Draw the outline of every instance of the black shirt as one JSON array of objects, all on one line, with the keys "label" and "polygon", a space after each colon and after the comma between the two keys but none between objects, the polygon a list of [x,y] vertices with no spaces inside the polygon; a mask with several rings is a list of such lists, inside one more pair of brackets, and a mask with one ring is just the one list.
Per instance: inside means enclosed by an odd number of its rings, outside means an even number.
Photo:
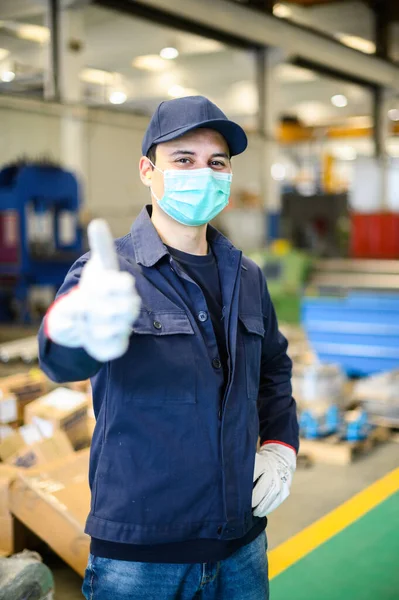
[{"label": "black shirt", "polygon": [[[92,538],[91,545],[91,553],[96,556],[120,560],[157,563],[193,563],[218,562],[227,558],[239,549],[253,541],[265,528],[266,519],[257,519],[255,525],[243,538],[232,540],[202,539],[173,543],[150,545],[136,545],[110,542]],[[178,263],[186,274],[200,287],[205,298],[217,343],[218,350],[224,373],[224,385],[221,390],[222,395],[227,382],[228,374],[227,350],[223,314],[223,304],[217,262],[211,250],[204,257],[185,253],[173,248],[168,247],[169,252]],[[185,285],[188,299],[192,293],[193,284],[189,282]],[[201,318],[206,320],[209,316],[205,311]]]}]

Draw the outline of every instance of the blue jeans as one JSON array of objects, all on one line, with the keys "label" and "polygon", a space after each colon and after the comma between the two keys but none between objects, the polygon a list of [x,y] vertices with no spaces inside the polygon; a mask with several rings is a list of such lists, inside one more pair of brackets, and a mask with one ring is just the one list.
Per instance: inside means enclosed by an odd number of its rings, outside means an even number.
[{"label": "blue jeans", "polygon": [[268,567],[266,553],[267,547],[266,536],[264,532],[251,543],[239,550],[229,558],[218,563],[188,564],[160,564],[122,561],[90,556],[82,590],[86,600],[262,600],[269,600]]}]

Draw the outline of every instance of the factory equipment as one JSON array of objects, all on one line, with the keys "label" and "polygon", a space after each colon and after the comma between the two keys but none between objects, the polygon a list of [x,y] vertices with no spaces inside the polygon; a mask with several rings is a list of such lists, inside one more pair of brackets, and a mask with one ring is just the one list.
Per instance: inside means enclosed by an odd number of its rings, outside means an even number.
[{"label": "factory equipment", "polygon": [[38,343],[37,336],[30,336],[30,337],[0,344],[0,362],[5,363],[20,360],[27,364],[37,361],[38,355]]},{"label": "factory equipment", "polygon": [[340,435],[341,439],[353,442],[364,440],[368,437],[373,427],[370,422],[367,412],[363,410],[353,410],[346,413],[343,418],[340,430]]},{"label": "factory equipment", "polygon": [[321,362],[340,364],[349,376],[362,376],[395,369],[399,367],[399,261],[377,261],[325,260],[316,264],[306,290],[306,295],[302,301],[302,322],[311,347]]},{"label": "factory equipment", "polygon": [[250,256],[261,268],[267,280],[268,287],[279,321],[294,324],[299,323],[300,319],[300,307],[303,287],[311,265],[311,259],[307,254],[293,249],[282,240],[274,243],[273,247],[268,250],[262,250],[252,254]]},{"label": "factory equipment", "polygon": [[13,316],[24,322],[31,320],[32,316],[29,301],[30,290],[37,286],[50,286],[56,291],[61,284],[70,266],[83,252],[82,233],[78,216],[80,205],[79,190],[76,177],[71,173],[50,162],[32,162],[25,161],[6,166],[0,173],[0,320],[10,320]]},{"label": "factory equipment", "polygon": [[303,411],[299,416],[299,424],[301,436],[306,439],[316,439],[326,437],[334,434],[338,432],[340,425],[340,416],[338,407],[335,405],[329,405],[325,410],[321,407],[316,408]]}]

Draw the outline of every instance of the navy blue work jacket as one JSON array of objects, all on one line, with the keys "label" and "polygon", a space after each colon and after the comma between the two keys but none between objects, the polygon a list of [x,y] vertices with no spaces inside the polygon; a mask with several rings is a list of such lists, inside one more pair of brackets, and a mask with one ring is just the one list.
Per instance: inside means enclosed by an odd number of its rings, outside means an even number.
[{"label": "navy blue work jacket", "polygon": [[[123,357],[104,364],[93,359],[82,349],[68,349],[53,343],[45,336],[43,323],[39,334],[40,364],[45,373],[56,382],[76,381],[91,378],[96,424],[91,451],[89,479],[92,492],[91,510],[85,530],[92,537],[116,542],[138,544],[169,543],[202,538],[231,539],[243,537],[255,523],[251,506],[254,464],[257,442],[276,441],[298,449],[298,429],[295,403],[291,394],[291,362],[287,354],[287,342],[278,330],[277,320],[261,270],[212,227],[208,226],[208,239],[218,263],[223,303],[223,311],[229,361],[227,386],[220,386],[220,361],[211,355],[201,332],[202,321],[190,309],[179,292],[182,277],[187,277],[170,255],[155,230],[146,207],[134,223],[129,234],[115,241],[121,267],[134,275],[142,303],[140,314],[133,326],[129,348]],[[57,295],[63,295],[76,285],[89,255],[85,255],[73,265]],[[207,306],[200,289],[198,295],[198,313]]]}]

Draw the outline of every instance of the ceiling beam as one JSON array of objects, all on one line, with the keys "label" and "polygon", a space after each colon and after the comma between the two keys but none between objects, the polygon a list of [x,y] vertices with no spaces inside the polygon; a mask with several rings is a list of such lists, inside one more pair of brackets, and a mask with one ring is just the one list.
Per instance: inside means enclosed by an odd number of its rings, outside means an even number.
[{"label": "ceiling beam", "polygon": [[294,55],[327,67],[338,73],[346,74],[373,85],[377,85],[399,90],[399,67],[387,61],[360,52],[347,47],[331,38],[304,27],[249,8],[226,0],[150,0],[129,0],[134,13],[134,7],[143,9],[156,10],[172,17],[171,26],[174,18],[184,20],[211,30],[217,28],[224,35],[237,36],[255,46],[278,46],[290,55]]}]

